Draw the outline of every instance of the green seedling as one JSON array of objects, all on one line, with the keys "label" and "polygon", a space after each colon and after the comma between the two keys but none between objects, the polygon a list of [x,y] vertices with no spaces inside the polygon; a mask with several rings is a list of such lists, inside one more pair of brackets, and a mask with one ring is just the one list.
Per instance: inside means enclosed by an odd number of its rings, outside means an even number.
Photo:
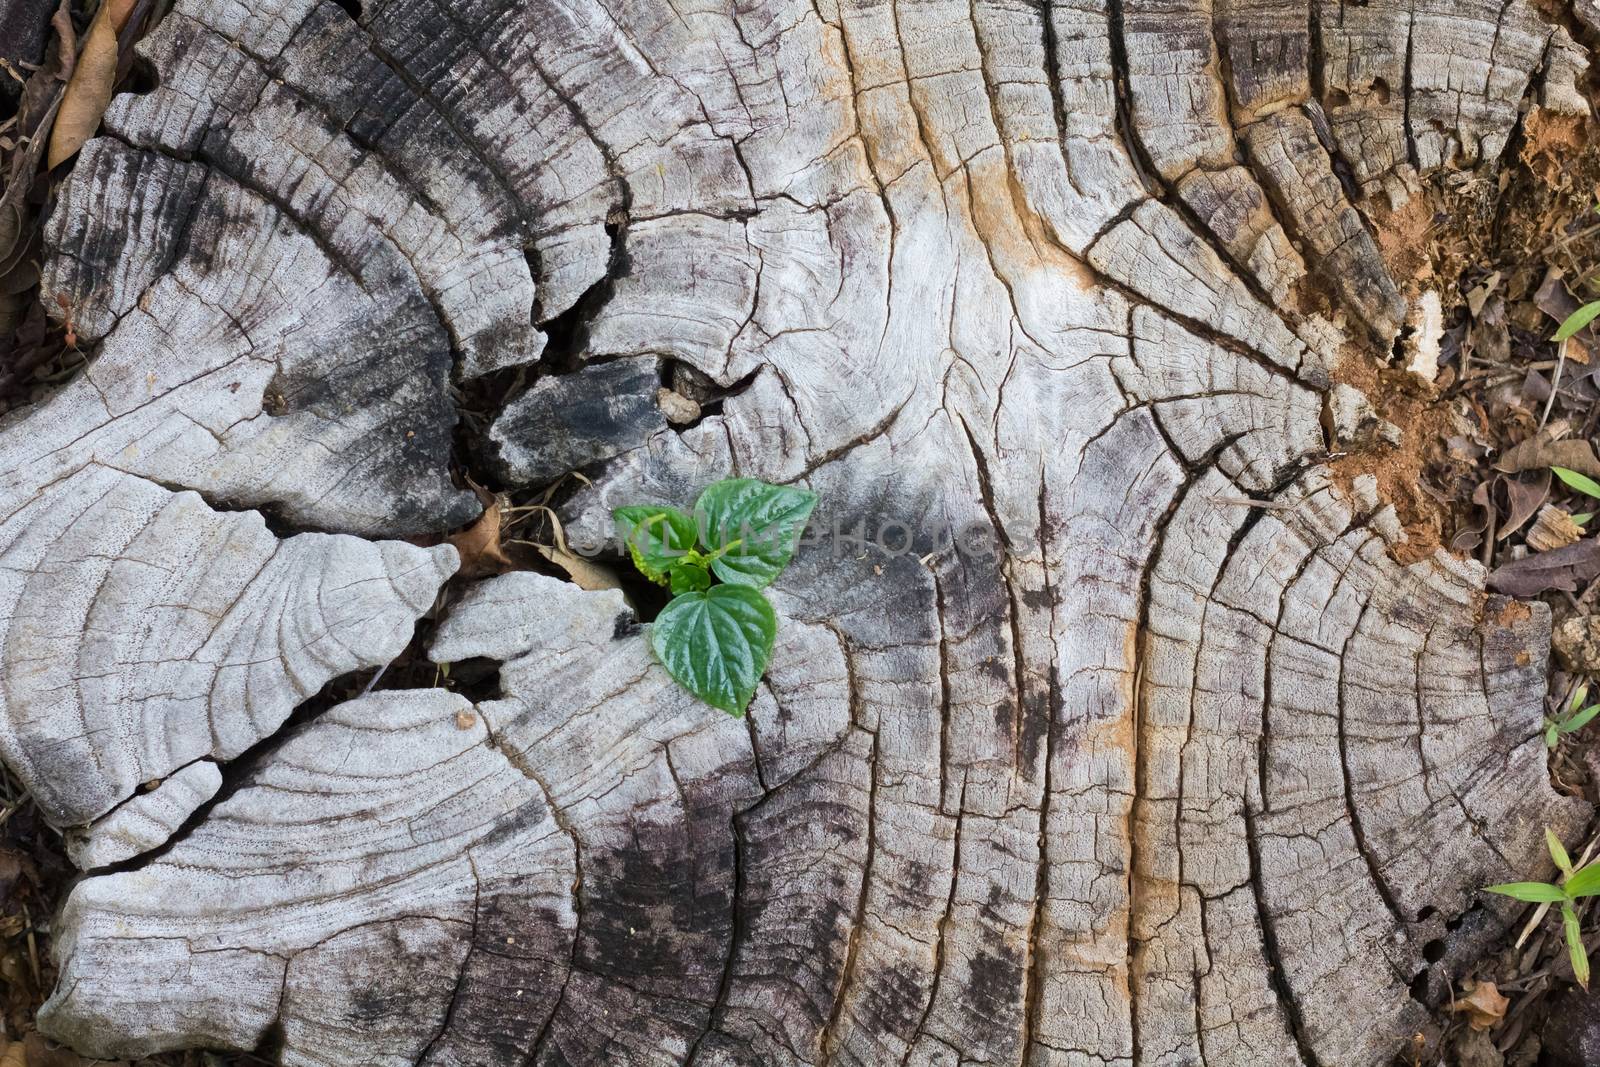
[{"label": "green seedling", "polygon": [[1551,339],[1556,342],[1563,342],[1574,336],[1588,326],[1600,315],[1600,301],[1592,301],[1581,306],[1571,313],[1561,324]]},{"label": "green seedling", "polygon": [[1484,887],[1486,891],[1508,896],[1521,901],[1543,904],[1557,904],[1560,908],[1566,942],[1576,980],[1587,992],[1590,974],[1589,963],[1574,905],[1578,899],[1600,895],[1600,862],[1591,863],[1575,871],[1571,860],[1563,845],[1553,832],[1546,827],[1545,834],[1548,848],[1553,861],[1562,874],[1561,883],[1524,882],[1508,883]]},{"label": "green seedling", "polygon": [[674,596],[651,625],[651,646],[658,660],[679,684],[700,699],[735,716],[742,716],[767,666],[777,630],[776,614],[761,591],[787,567],[818,497],[809,491],[747,479],[729,479],[712,484],[699,497],[692,516],[672,507],[645,505],[616,508],[612,514],[636,568],[647,578],[670,589]]},{"label": "green seedling", "polygon": [[[1594,499],[1600,499],[1600,483],[1577,471],[1565,467],[1551,466],[1551,470],[1559,480],[1571,488]],[[1570,516],[1573,522],[1581,527],[1595,516],[1593,511]]]},{"label": "green seedling", "polygon": [[1559,718],[1547,716],[1545,720],[1545,742],[1548,748],[1554,749],[1559,742],[1560,737],[1576,732],[1600,714],[1600,703],[1585,706],[1584,702],[1588,693],[1587,685],[1580,685],[1573,694],[1566,714]]}]

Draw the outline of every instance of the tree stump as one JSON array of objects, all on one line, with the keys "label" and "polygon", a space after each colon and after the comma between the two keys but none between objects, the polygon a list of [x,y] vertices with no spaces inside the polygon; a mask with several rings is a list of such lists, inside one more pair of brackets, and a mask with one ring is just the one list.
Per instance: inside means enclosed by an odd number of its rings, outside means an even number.
[{"label": "tree stump", "polygon": [[[108,1058],[188,1047],[271,1050],[285,1064],[1382,1064],[1431,1021],[1453,966],[1485,950],[1519,914],[1477,887],[1542,872],[1542,826],[1570,836],[1588,812],[1550,790],[1540,736],[1549,614],[1485,596],[1481,568],[1414,540],[1374,479],[1329,468],[1324,401],[1341,364],[1388,353],[1407,316],[1407,289],[1379,253],[1388,219],[1444,168],[1493,179],[1529,108],[1577,113],[1586,52],[1528,0],[776,0],[736,5],[404,0],[180,0],[142,47],[160,85],[119,99],[61,190],[48,228],[47,295],[98,350],[86,373],[42,405],[0,422],[0,751],[88,869],[54,924],[60,982],[40,1021],[53,1038]],[[453,585],[427,655],[499,663],[494,699],[381,687],[286,730],[288,716],[333,678],[395,658],[458,565],[454,549],[407,544],[474,518],[458,464],[469,453],[508,488],[581,467],[593,481],[565,510],[571,535],[604,539],[614,504],[688,503],[709,480],[736,474],[815,488],[822,532],[772,590],[782,624],[770,672],[744,721],[699,704],[665,677],[623,597],[526,572]],[[532,382],[485,433],[458,434],[457,385],[516,367]],[[664,419],[655,391],[678,378],[708,389],[699,419]]]}]

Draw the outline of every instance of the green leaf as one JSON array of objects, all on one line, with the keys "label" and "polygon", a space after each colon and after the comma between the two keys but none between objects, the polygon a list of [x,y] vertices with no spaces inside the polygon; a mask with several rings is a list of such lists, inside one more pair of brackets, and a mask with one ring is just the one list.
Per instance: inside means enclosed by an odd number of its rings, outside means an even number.
[{"label": "green leaf", "polygon": [[800,535],[817,501],[817,495],[807,490],[773,485],[754,479],[729,479],[709,485],[696,503],[696,518],[701,522],[706,544],[713,549],[711,568],[724,582],[759,588],[770,584],[791,560]]},{"label": "green leaf", "polygon": [[1564,320],[1551,340],[1558,342],[1566,340],[1578,333],[1592,322],[1600,313],[1600,301],[1595,301],[1583,305],[1572,313]]},{"label": "green leaf", "polygon": [[1570,904],[1562,904],[1562,916],[1566,940],[1575,978],[1587,992],[1590,974],[1589,962],[1582,940],[1580,924],[1576,915]]},{"label": "green leaf", "polygon": [[697,697],[736,716],[742,715],[766,668],[776,633],[777,619],[764,595],[749,586],[719,585],[706,591],[682,593],[669,602],[651,626],[651,642],[656,656],[671,676]]},{"label": "green leaf", "polygon": [[1551,469],[1561,481],[1576,490],[1592,497],[1600,498],[1600,483],[1589,477],[1571,469],[1553,465]]},{"label": "green leaf", "polygon": [[1552,830],[1547,827],[1545,831],[1547,846],[1553,861],[1562,872],[1569,877],[1573,874],[1572,864],[1569,856],[1562,843]]},{"label": "green leaf", "polygon": [[1600,895],[1600,861],[1581,868],[1564,882],[1563,887],[1567,896],[1574,899],[1591,896]]},{"label": "green leaf", "polygon": [[671,591],[675,594],[703,591],[711,586],[710,576],[704,566],[690,562],[681,562],[672,568],[669,573]]},{"label": "green leaf", "polygon": [[695,546],[696,532],[694,519],[674,508],[644,505],[616,508],[613,513],[619,536],[625,541],[636,568],[649,579],[660,584],[667,584],[669,570],[682,560]]},{"label": "green leaf", "polygon": [[1594,518],[1594,512],[1575,514],[1570,517],[1572,522],[1581,527]]},{"label": "green leaf", "polygon": [[1573,693],[1569,704],[1569,708],[1574,710],[1582,706],[1587,696],[1588,690],[1587,683],[1578,685]]},{"label": "green leaf", "polygon": [[1561,902],[1568,898],[1560,887],[1546,883],[1534,882],[1515,882],[1484,887],[1486,891],[1508,896],[1519,900],[1531,902]]},{"label": "green leaf", "polygon": [[1559,733],[1566,734],[1577,731],[1594,719],[1596,715],[1600,715],[1600,703],[1585,708],[1575,713],[1559,726]]},{"label": "green leaf", "polygon": [[1553,749],[1557,747],[1559,729],[1557,725],[1553,724],[1546,730],[1545,737],[1545,742],[1548,748]]}]

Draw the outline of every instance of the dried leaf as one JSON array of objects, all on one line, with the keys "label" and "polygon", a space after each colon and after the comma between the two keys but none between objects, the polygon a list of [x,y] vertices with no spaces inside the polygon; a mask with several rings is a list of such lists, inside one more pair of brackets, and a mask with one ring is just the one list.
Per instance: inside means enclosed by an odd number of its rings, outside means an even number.
[{"label": "dried leaf", "polygon": [[1574,591],[1580,583],[1586,583],[1600,575],[1600,541],[1588,538],[1570,546],[1536,554],[1502,565],[1490,573],[1486,583],[1495,591],[1518,597],[1532,597],[1547,591]]},{"label": "dried leaf", "polygon": [[1468,980],[1463,983],[1465,997],[1452,1001],[1451,1010],[1457,1012],[1466,1012],[1469,1024],[1474,1030],[1483,1031],[1490,1029],[1504,1018],[1510,1000],[1500,994],[1494,982]]},{"label": "dried leaf", "polygon": [[56,31],[58,43],[58,55],[61,66],[58,76],[63,82],[68,81],[76,64],[77,50],[77,38],[71,15],[70,0],[63,0],[50,19],[52,28]]},{"label": "dried leaf", "polygon": [[1457,435],[1446,438],[1447,454],[1451,459],[1460,462],[1470,464],[1474,463],[1486,453],[1486,449],[1482,443],[1461,435]]},{"label": "dried leaf", "polygon": [[481,516],[467,528],[449,537],[448,542],[455,547],[461,558],[460,574],[466,577],[479,577],[503,572],[512,566],[511,562],[504,554],[501,544],[501,518],[499,500],[490,498]]},{"label": "dried leaf", "polygon": [[76,153],[96,132],[113,93],[119,61],[119,35],[134,7],[135,0],[103,0],[88,31],[57,114],[47,153],[47,169],[52,169]]},{"label": "dried leaf", "polygon": [[1502,364],[1508,362],[1510,355],[1510,337],[1505,302],[1500,296],[1490,297],[1481,314],[1473,317],[1468,333],[1468,340],[1474,358],[1484,360],[1492,364]]},{"label": "dried leaf", "polygon": [[1520,477],[1501,477],[1497,480],[1503,485],[1507,504],[1505,516],[1498,530],[1496,540],[1503,540],[1519,530],[1530,520],[1548,498],[1551,481],[1551,473],[1546,469],[1533,474]]},{"label": "dried leaf", "polygon": [[1470,313],[1474,318],[1479,317],[1483,310],[1485,303],[1498,286],[1501,279],[1501,272],[1496,271],[1490,275],[1479,285],[1473,288],[1467,295],[1467,302]]},{"label": "dried leaf", "polygon": [[1521,389],[1522,396],[1531,403],[1542,405],[1551,395],[1552,388],[1548,379],[1538,371],[1530,369],[1525,376]]},{"label": "dried leaf", "polygon": [[14,254],[21,244],[26,222],[26,213],[19,200],[0,201],[0,269],[8,268],[16,258]]},{"label": "dried leaf", "polygon": [[538,546],[538,550],[544,558],[564,570],[582,590],[622,589],[621,583],[613,570],[558,547]]},{"label": "dried leaf", "polygon": [[1582,537],[1583,528],[1576,523],[1567,511],[1554,505],[1546,505],[1540,511],[1537,519],[1526,535],[1526,542],[1530,548],[1538,552],[1548,551],[1575,543]]},{"label": "dried leaf", "polygon": [[1494,465],[1495,469],[1509,473],[1557,466],[1564,467],[1600,480],[1600,460],[1590,442],[1579,437],[1562,440],[1551,440],[1548,434],[1539,434],[1506,451]]}]

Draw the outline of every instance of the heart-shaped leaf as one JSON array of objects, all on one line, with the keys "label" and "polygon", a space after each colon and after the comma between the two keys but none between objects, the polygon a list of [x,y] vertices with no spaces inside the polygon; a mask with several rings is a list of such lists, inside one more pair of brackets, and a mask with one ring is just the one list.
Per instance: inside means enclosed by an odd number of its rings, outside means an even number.
[{"label": "heart-shaped leaf", "polygon": [[711,583],[709,574],[703,566],[690,562],[681,562],[672,568],[669,574],[671,591],[675,594],[703,591],[709,588]]},{"label": "heart-shaped leaf", "polygon": [[790,561],[805,524],[817,502],[817,495],[807,490],[769,484],[755,479],[729,479],[712,484],[702,493],[696,505],[696,518],[701,522],[706,544],[713,549],[711,569],[725,582],[759,588],[770,584]]},{"label": "heart-shaped leaf", "polygon": [[747,586],[724,584],[705,591],[682,593],[669,602],[651,625],[651,645],[658,659],[677,682],[707,703],[741,717],[766,668],[775,637],[777,622],[773,609],[760,592]]},{"label": "heart-shaped leaf", "polygon": [[694,549],[696,538],[695,520],[674,508],[646,505],[615,508],[613,512],[619,535],[625,542],[637,569],[652,581],[666,585],[671,568],[682,562],[687,554]]}]

